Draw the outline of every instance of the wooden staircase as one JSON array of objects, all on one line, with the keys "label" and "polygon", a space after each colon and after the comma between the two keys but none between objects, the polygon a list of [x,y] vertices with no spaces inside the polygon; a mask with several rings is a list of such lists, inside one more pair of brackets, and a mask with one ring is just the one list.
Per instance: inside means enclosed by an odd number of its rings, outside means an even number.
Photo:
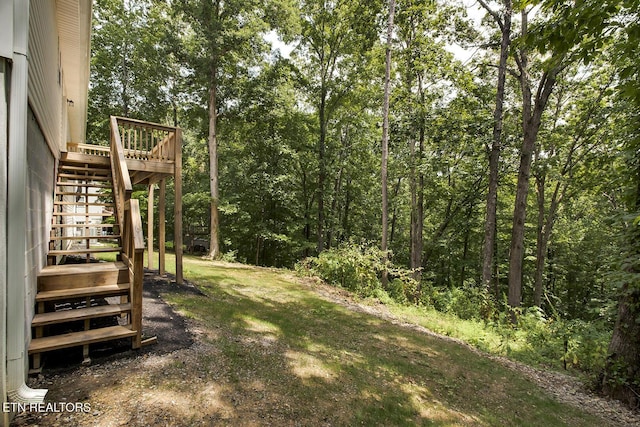
[{"label": "wooden staircase", "polygon": [[111,176],[111,170],[103,164],[92,165],[88,164],[80,165],[62,160],[59,167],[54,204],[54,210],[50,244],[48,256],[48,264],[53,265],[62,257],[83,255],[88,263],[92,254],[103,253],[118,253],[122,250],[120,228],[114,215],[113,186]]},{"label": "wooden staircase", "polygon": [[[89,362],[89,344],[132,337],[132,348],[141,347],[142,259],[144,243],[141,239],[141,227],[138,201],[130,199],[131,189],[126,168],[119,164],[114,167],[113,160],[79,163],[63,156],[59,165],[55,196],[48,264],[38,275],[35,314],[32,320],[32,338],[28,351],[32,358],[32,369],[37,372],[41,367],[41,353],[82,345],[84,361]],[[91,255],[115,252],[115,262],[95,262]]]}]

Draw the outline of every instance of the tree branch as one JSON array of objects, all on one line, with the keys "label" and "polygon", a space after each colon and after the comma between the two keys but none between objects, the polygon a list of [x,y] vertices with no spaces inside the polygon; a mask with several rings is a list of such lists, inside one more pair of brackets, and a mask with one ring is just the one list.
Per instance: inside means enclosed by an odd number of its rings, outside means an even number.
[{"label": "tree branch", "polygon": [[499,27],[501,31],[504,31],[504,23],[498,13],[490,8],[488,4],[483,0],[477,0],[480,5],[491,15],[496,23]]}]

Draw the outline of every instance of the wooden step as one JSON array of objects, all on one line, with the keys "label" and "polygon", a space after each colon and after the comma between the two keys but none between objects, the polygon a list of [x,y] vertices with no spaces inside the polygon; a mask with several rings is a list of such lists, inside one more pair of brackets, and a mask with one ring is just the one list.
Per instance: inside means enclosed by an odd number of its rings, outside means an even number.
[{"label": "wooden step", "polygon": [[122,249],[122,247],[109,247],[107,248],[84,248],[61,250],[53,250],[49,251],[48,256],[56,256],[90,254],[101,253],[120,252]]},{"label": "wooden step", "polygon": [[102,328],[85,331],[75,332],[54,336],[32,339],[28,351],[29,354],[34,354],[54,350],[105,341],[120,339],[135,336],[137,332],[126,327],[122,326],[113,326]]},{"label": "wooden step", "polygon": [[61,192],[56,192],[56,196],[60,196],[81,197],[87,197],[85,196],[97,198],[98,197],[105,198],[109,197],[110,199],[113,195],[106,193],[97,193],[75,192],[67,192],[63,191]]},{"label": "wooden step", "polygon": [[111,175],[111,169],[106,167],[92,166],[89,167],[85,166],[79,166],[64,164],[59,165],[59,171],[79,171],[91,173],[96,174],[107,175]]},{"label": "wooden step", "polygon": [[53,212],[53,216],[86,216],[93,217],[91,216],[100,217],[105,217],[114,216],[113,212],[103,212],[99,213],[89,212]]},{"label": "wooden step", "polygon": [[113,235],[107,235],[93,236],[89,235],[77,236],[57,236],[51,237],[51,240],[57,240],[55,241],[64,240],[72,240],[70,241],[76,240],[80,241],[81,240],[94,240],[92,239],[101,240],[107,239],[116,240],[121,237],[118,233]]},{"label": "wooden step", "polygon": [[94,188],[111,189],[113,186],[110,184],[85,183],[65,182],[57,182],[56,185],[60,187],[87,187]]},{"label": "wooden step", "polygon": [[97,263],[68,264],[58,265],[52,265],[44,267],[38,275],[37,280],[38,288],[38,292],[89,287],[97,287],[105,285],[120,284],[129,282],[129,273],[126,265],[122,262],[101,262]]},{"label": "wooden step", "polygon": [[82,228],[112,228],[118,225],[116,224],[101,223],[93,224],[61,224],[56,223],[52,224],[53,229],[54,228],[67,228],[71,227]]},{"label": "wooden step", "polygon": [[96,306],[87,308],[71,309],[45,313],[36,314],[32,321],[32,327],[36,327],[81,320],[103,317],[114,316],[131,311],[131,305],[129,302],[124,304],[115,304]]},{"label": "wooden step", "polygon": [[67,165],[71,164],[80,165],[87,165],[100,167],[104,167],[111,168],[111,161],[108,155],[103,156],[91,155],[81,153],[73,152],[62,152],[61,154],[60,163]]},{"label": "wooden step", "polygon": [[87,206],[108,207],[114,207],[113,203],[88,202],[80,202],[58,201],[54,201],[54,205],[61,206],[75,206],[73,205],[82,206]]},{"label": "wooden step", "polygon": [[129,283],[119,283],[121,284],[73,288],[69,289],[62,289],[38,292],[36,296],[36,302],[43,302],[65,300],[77,298],[114,296],[129,294],[130,287]]},{"label": "wooden step", "polygon": [[61,179],[73,180],[88,181],[111,181],[111,176],[88,175],[84,175],[68,173],[58,173],[58,182],[60,185]]}]

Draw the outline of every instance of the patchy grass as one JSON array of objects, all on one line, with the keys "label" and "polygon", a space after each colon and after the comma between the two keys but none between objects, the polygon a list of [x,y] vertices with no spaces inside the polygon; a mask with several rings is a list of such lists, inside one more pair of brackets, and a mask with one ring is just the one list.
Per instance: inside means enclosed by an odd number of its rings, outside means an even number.
[{"label": "patchy grass", "polygon": [[[556,401],[522,375],[460,345],[333,302],[309,285],[292,276],[290,271],[250,267],[238,264],[215,263],[187,255],[184,260],[184,277],[198,285],[205,295],[196,295],[177,291],[162,294],[162,298],[190,320],[198,341],[193,347],[162,357],[139,358],[103,375],[92,370],[90,382],[82,375],[71,378],[59,386],[64,390],[78,390],[99,412],[98,419],[106,425],[332,425],[535,426],[587,426],[611,424]],[[454,322],[416,308],[391,305],[387,308],[404,320],[444,334],[463,338],[488,346],[500,345],[494,337],[473,322]],[[167,254],[167,271],[175,272],[174,256]],[[96,419],[89,415],[76,425],[91,425]]]},{"label": "patchy grass", "polygon": [[[370,315],[353,311],[324,299],[307,287],[292,280],[286,271],[217,264],[194,258],[185,258],[185,276],[197,283],[207,296],[168,294],[164,296],[177,309],[207,330],[207,341],[220,352],[214,359],[204,355],[199,362],[229,385],[232,391],[222,398],[228,408],[237,407],[238,399],[243,401],[238,413],[247,416],[246,411],[255,405],[285,424],[327,425],[567,425],[586,426],[607,424],[573,408],[559,404],[522,376],[457,344],[429,336]],[[235,418],[232,411],[226,415],[239,421],[260,420],[260,413],[246,419]]]}]

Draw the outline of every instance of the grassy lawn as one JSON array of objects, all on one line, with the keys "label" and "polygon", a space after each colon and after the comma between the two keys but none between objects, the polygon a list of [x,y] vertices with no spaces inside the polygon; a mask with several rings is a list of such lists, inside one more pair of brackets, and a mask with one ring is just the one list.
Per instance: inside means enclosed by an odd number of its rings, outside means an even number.
[{"label": "grassy lawn", "polygon": [[[292,277],[290,272],[225,264],[216,264],[193,257],[185,257],[184,270],[186,279],[197,284],[206,296],[197,296],[177,292],[162,295],[179,312],[193,320],[202,333],[200,337],[212,350],[197,353],[198,382],[176,382],[185,368],[179,361],[158,372],[148,371],[144,384],[169,392],[179,389],[185,396],[202,396],[203,389],[215,388],[217,403],[192,414],[188,424],[216,420],[245,425],[496,425],[548,426],[565,425],[585,426],[606,425],[605,421],[594,418],[574,408],[557,403],[536,386],[522,376],[459,345],[400,326],[375,316],[353,311],[323,298],[309,286]],[[174,268],[169,256],[168,271]]]}]

